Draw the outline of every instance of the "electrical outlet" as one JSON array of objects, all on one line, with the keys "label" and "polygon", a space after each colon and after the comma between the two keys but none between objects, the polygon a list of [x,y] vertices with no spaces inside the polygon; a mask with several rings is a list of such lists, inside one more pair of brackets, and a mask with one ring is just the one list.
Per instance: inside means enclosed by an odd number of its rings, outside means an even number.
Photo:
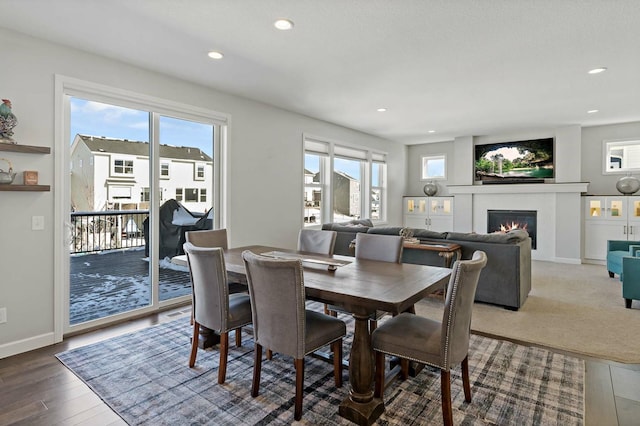
[{"label": "electrical outlet", "polygon": [[32,230],[43,230],[45,229],[44,216],[32,216]]},{"label": "electrical outlet", "polygon": [[7,321],[7,308],[5,307],[1,308],[0,309],[0,324],[8,322]]}]

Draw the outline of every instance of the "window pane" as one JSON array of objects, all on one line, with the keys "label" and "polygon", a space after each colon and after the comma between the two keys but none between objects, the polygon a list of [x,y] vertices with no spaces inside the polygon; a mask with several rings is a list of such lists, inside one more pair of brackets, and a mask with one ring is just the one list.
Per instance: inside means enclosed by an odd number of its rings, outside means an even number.
[{"label": "window pane", "polygon": [[435,179],[446,179],[446,157],[443,155],[439,155],[437,156],[428,156],[422,157],[422,171],[421,178],[422,180]]},{"label": "window pane", "polygon": [[189,188],[185,189],[185,201],[188,202],[194,202],[198,201],[198,189],[194,188]]},{"label": "window pane", "polygon": [[353,219],[359,219],[361,216],[361,202],[360,198],[361,176],[361,161],[341,158],[334,158],[334,169],[332,189],[333,194],[333,221],[343,221]]},{"label": "window pane", "polygon": [[321,223],[322,189],[322,178],[320,165],[322,157],[318,155],[309,154],[305,154],[304,187],[304,222],[305,226]]}]

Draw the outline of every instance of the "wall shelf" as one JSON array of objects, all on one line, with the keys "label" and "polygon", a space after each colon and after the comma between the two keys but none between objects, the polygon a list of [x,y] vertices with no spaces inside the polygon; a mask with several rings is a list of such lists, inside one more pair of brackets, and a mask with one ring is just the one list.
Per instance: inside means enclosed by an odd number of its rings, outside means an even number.
[{"label": "wall shelf", "polygon": [[0,143],[0,151],[5,151],[27,153],[44,154],[48,154],[52,151],[50,147],[37,146],[14,144]]},{"label": "wall shelf", "polygon": [[0,184],[0,191],[22,191],[39,192],[37,191],[44,192],[50,192],[50,185],[24,185],[4,184]]},{"label": "wall shelf", "polygon": [[[0,143],[0,151],[36,154],[50,154],[51,148],[49,147],[37,146],[14,144]],[[14,191],[37,192],[50,192],[50,185],[34,185],[0,184],[0,191]]]}]

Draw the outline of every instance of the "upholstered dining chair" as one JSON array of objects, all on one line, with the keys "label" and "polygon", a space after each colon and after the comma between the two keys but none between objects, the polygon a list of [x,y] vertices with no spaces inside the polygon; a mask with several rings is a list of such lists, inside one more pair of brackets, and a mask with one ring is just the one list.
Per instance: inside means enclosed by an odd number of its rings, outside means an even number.
[{"label": "upholstered dining chair", "polygon": [[450,383],[450,369],[461,362],[463,386],[466,401],[471,403],[471,392],[468,367],[468,355],[472,309],[479,276],[487,261],[486,253],[476,250],[470,260],[456,261],[453,266],[447,290],[443,317],[441,321],[431,320],[412,313],[403,313],[388,320],[372,333],[372,345],[375,352],[376,371],[375,376],[375,397],[382,398],[385,385],[385,354],[401,357],[401,377],[405,380],[408,376],[409,361],[430,365],[440,369],[443,419],[445,425],[453,425]]},{"label": "upholstered dining chair", "polygon": [[226,269],[222,248],[216,247],[198,247],[188,242],[183,245],[188,261],[193,289],[193,328],[192,345],[189,362],[189,367],[194,367],[197,355],[200,325],[220,333],[220,357],[218,375],[218,383],[221,384],[225,382],[229,342],[228,335],[229,331],[238,330],[236,334],[236,345],[239,346],[238,337],[241,328],[252,323],[251,304],[249,294],[243,293],[229,294]]},{"label": "upholstered dining chair", "polygon": [[337,231],[323,230],[300,229],[298,239],[297,250],[302,251],[319,254],[333,255],[336,241]]},{"label": "upholstered dining chair", "polygon": [[322,347],[330,344],[333,352],[334,379],[336,387],[342,386],[342,339],[346,333],[346,326],[344,322],[327,314],[305,309],[305,291],[302,264],[301,260],[285,260],[266,258],[245,250],[242,255],[244,260],[251,301],[255,345],[253,379],[251,393],[252,397],[257,397],[259,393],[263,347],[269,348],[283,355],[293,357],[296,375],[294,419],[300,420],[302,415],[302,405],[304,381],[304,357]]},{"label": "upholstered dining chair", "polygon": [[[337,231],[321,230],[301,229],[298,238],[297,250],[302,251],[319,254],[333,255],[337,236]],[[324,307],[325,314],[330,314],[329,307],[326,303]]]},{"label": "upholstered dining chair", "polygon": [[[355,259],[371,260],[394,263],[402,263],[403,244],[404,240],[402,236],[361,233],[356,234],[355,255]],[[373,330],[377,327],[377,321],[387,313],[383,311],[378,311],[370,318],[370,329]],[[334,305],[329,305],[328,309],[331,315],[335,316],[335,312],[346,312],[342,307]]]}]

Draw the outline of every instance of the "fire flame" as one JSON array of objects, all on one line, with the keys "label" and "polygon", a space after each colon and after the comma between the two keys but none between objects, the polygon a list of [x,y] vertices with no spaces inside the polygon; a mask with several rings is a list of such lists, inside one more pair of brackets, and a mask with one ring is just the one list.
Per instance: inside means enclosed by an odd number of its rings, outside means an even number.
[{"label": "fire flame", "polygon": [[510,222],[512,223],[510,224],[501,224],[500,227],[500,232],[506,232],[515,229],[520,229],[526,231],[527,231],[527,223]]}]

